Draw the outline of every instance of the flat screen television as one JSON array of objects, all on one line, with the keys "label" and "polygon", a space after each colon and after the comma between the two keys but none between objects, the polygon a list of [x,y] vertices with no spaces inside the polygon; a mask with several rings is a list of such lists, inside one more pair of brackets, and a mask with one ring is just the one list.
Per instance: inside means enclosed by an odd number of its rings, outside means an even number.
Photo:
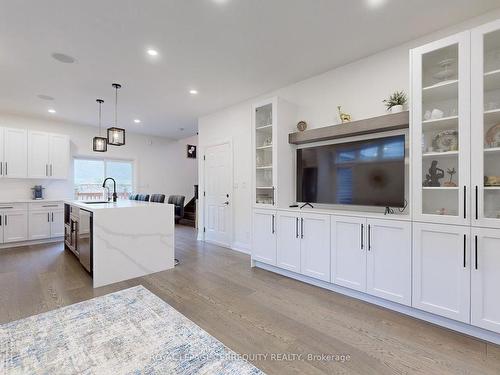
[{"label": "flat screen television", "polygon": [[297,149],[297,201],[311,203],[395,207],[404,207],[405,199],[405,134],[387,137],[353,142]]}]

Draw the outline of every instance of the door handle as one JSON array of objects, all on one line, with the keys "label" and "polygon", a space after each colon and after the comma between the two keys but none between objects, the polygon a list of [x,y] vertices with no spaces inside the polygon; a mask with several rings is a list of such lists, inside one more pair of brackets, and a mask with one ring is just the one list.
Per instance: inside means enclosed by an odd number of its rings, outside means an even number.
[{"label": "door handle", "polygon": [[301,218],[301,237],[303,240],[304,236],[304,220],[305,219]]},{"label": "door handle", "polygon": [[272,218],[272,234],[276,233],[275,232],[275,216],[273,213]]},{"label": "door handle", "polygon": [[4,225],[7,226],[8,224],[8,215],[5,215],[4,218]]},{"label": "door handle", "polygon": [[47,178],[48,176],[48,164],[46,164],[46,169],[45,167],[46,173]]},{"label": "door handle", "polygon": [[363,251],[364,247],[364,224],[361,224],[361,248]]},{"label": "door handle", "polygon": [[464,184],[464,219],[468,218],[467,217],[467,201],[466,196],[467,188]]},{"label": "door handle", "polygon": [[52,211],[51,215],[52,219],[52,222],[54,222],[54,214]]},{"label": "door handle", "polygon": [[50,213],[47,213],[47,221],[50,222]]},{"label": "door handle", "polygon": [[476,186],[475,189],[475,212],[476,220],[478,220],[478,186]]},{"label": "door handle", "polygon": [[371,225],[368,225],[368,249],[370,252],[371,248]]},{"label": "door handle", "polygon": [[476,234],[475,239],[475,268],[477,271],[478,267],[478,237]]},{"label": "door handle", "polygon": [[299,219],[297,216],[296,221],[296,238],[299,238]]},{"label": "door handle", "polygon": [[463,267],[466,268],[466,243],[467,237],[465,233],[464,235],[463,252]]},{"label": "door handle", "polygon": [[8,174],[8,162],[5,162],[5,176],[9,175]]},{"label": "door handle", "polygon": [[3,175],[3,164],[4,163],[0,162],[0,175]]}]

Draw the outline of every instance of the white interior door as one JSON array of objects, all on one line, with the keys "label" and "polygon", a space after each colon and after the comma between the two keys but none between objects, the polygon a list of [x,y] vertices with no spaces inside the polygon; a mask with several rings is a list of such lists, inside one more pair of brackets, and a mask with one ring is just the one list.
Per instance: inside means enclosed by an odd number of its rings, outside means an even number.
[{"label": "white interior door", "polygon": [[368,219],[368,238],[367,267],[367,292],[372,295],[406,305],[411,305],[411,276],[412,272],[411,257],[411,222],[406,222],[390,220],[386,220]]},{"label": "white interior door", "polygon": [[23,178],[27,177],[27,131],[24,129],[4,128],[4,158],[5,164],[4,176],[11,178]]},{"label": "white interior door", "polygon": [[331,273],[330,270],[330,216],[326,215],[303,213],[301,219],[301,273],[307,276],[330,282]]},{"label": "white interior door", "polygon": [[362,291],[366,290],[366,249],[365,231],[366,219],[362,218],[353,217],[331,216],[331,244],[332,248],[331,271],[332,272],[331,279],[333,283],[356,290]]},{"label": "white interior door", "polygon": [[470,227],[422,223],[413,223],[413,306],[420,309],[452,319],[469,323],[470,317]]},{"label": "white interior door", "polygon": [[232,210],[231,206],[232,192],[232,149],[230,143],[217,144],[219,145],[210,146],[205,149],[204,173],[205,179],[205,240],[230,247],[232,239]]},{"label": "white interior door", "polygon": [[50,156],[49,171],[50,177],[57,179],[66,179],[68,176],[69,163],[70,157],[69,144],[69,140],[67,136],[63,135],[51,134],[49,140],[49,146]]},{"label": "white interior door", "polygon": [[500,230],[487,229],[481,228],[472,228],[472,236],[474,245],[473,254],[471,284],[471,323],[476,326],[496,332],[500,334],[500,301],[498,289],[500,285]]},{"label": "white interior door", "polygon": [[49,175],[49,134],[44,132],[34,131],[30,131],[28,135],[28,173],[30,178],[47,178]]},{"label": "white interior door", "polygon": [[278,212],[276,221],[277,243],[277,266],[291,271],[299,273],[300,269],[301,245],[299,224],[300,220],[298,213],[284,211],[282,212]]}]

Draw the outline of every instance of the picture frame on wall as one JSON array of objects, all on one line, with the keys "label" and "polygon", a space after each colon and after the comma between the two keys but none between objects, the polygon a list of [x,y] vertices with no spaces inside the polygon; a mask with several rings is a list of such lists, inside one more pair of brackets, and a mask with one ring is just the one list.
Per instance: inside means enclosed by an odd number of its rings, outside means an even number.
[{"label": "picture frame on wall", "polygon": [[196,159],[196,155],[197,147],[196,145],[189,145],[188,143],[187,148],[187,158],[191,158]]}]

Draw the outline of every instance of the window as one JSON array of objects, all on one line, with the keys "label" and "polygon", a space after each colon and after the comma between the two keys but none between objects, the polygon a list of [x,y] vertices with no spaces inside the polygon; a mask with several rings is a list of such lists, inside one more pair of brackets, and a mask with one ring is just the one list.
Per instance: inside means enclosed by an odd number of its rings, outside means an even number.
[{"label": "window", "polygon": [[[116,180],[118,197],[126,200],[133,189],[133,165],[131,161],[104,160],[102,159],[86,159],[74,158],[74,177],[75,199],[82,200],[99,200],[104,198],[105,191],[102,187],[103,180],[107,177],[112,177]],[[111,181],[109,187],[112,188]]]}]

